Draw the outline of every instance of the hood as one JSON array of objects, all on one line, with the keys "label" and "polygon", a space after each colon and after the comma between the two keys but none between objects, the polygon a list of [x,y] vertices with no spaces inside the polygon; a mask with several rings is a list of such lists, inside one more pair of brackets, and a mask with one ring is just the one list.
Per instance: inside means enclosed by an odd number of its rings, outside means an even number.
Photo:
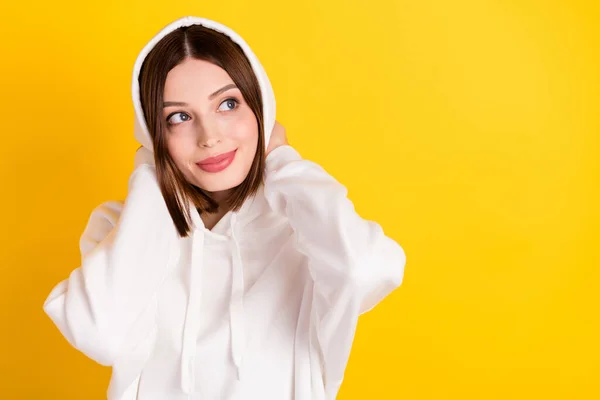
[{"label": "hood", "polygon": [[218,22],[204,18],[189,16],[185,16],[169,24],[162,29],[146,44],[137,57],[134,66],[132,80],[132,97],[135,115],[134,126],[134,137],[141,146],[136,152],[134,160],[134,168],[143,163],[153,163],[153,145],[142,109],[140,96],[139,75],[142,65],[146,57],[156,44],[164,37],[178,28],[193,25],[201,25],[227,35],[233,41],[239,45],[248,59],[257,78],[261,92],[263,104],[263,117],[265,142],[265,149],[268,145],[270,136],[275,123],[276,109],[276,104],[273,89],[264,68],[245,40],[230,28]]},{"label": "hood", "polygon": [[[134,137],[141,145],[135,153],[134,168],[145,163],[154,164],[153,145],[141,106],[140,91],[138,79],[141,67],[146,57],[152,49],[164,36],[181,27],[198,24],[222,33],[239,45],[248,59],[257,78],[262,96],[263,104],[265,147],[268,146],[269,140],[275,121],[275,99],[271,84],[261,64],[246,42],[230,28],[209,19],[190,16],[186,16],[171,23],[158,32],[142,49],[135,62],[132,80],[132,96],[135,114]],[[184,393],[192,393],[194,388],[194,370],[201,297],[199,292],[202,267],[205,235],[218,235],[204,228],[201,219],[194,206],[191,213],[195,228],[191,237],[192,243],[188,301],[185,317],[181,357],[181,387]],[[241,216],[246,220],[254,215],[262,212],[264,200],[260,196],[261,188],[258,195],[247,200],[238,212],[232,212],[229,219],[229,236],[220,236],[221,239],[229,240],[232,244],[232,277],[230,303],[231,355],[237,371],[237,379],[241,379],[241,368],[245,347],[243,294],[244,286],[243,267],[238,238],[240,227],[244,226],[239,222]]]}]

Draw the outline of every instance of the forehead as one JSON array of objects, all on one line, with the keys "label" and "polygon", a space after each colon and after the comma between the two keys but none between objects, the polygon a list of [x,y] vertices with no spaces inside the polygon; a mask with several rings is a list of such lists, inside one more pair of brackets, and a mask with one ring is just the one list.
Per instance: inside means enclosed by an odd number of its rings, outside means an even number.
[{"label": "forehead", "polygon": [[223,68],[207,61],[188,58],[182,63],[174,67],[168,74],[165,82],[164,97],[165,101],[185,101],[185,99],[200,98],[207,100],[208,95],[214,92],[225,85],[234,82]]}]

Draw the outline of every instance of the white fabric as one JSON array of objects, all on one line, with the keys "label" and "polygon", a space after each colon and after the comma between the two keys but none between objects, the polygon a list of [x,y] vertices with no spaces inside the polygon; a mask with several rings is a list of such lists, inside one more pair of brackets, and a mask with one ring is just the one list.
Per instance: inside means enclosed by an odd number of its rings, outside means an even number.
[{"label": "white fabric", "polygon": [[156,179],[150,138],[141,113],[137,75],[143,59],[160,38],[180,26],[199,23],[225,33],[242,46],[259,78],[265,105],[265,133],[271,132],[275,119],[275,103],[271,87],[262,67],[247,45],[233,31],[213,21],[188,16],[167,26],[142,50],[134,68],[133,91],[136,114],[135,137],[143,145],[138,151],[125,202],[107,202],[94,209],[80,241],[82,264],[52,290],[43,308],[72,346],[101,364],[113,367],[107,398],[116,400],[189,399],[294,399],[299,400],[334,399],[341,385],[359,315],[373,307],[402,282],[406,255],[400,246],[384,234],[379,224],[358,217],[344,187],[315,163],[303,159],[292,146],[278,147],[266,159],[266,180],[256,195],[246,201],[239,212],[229,212],[211,231],[205,228],[195,207],[189,202],[194,228],[189,237],[180,239],[169,214]]}]

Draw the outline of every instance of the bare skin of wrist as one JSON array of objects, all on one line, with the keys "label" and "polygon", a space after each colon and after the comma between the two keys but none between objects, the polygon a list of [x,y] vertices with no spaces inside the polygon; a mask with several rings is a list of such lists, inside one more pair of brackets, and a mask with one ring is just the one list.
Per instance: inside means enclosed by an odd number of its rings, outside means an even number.
[{"label": "bare skin of wrist", "polygon": [[289,144],[288,142],[285,128],[277,121],[276,121],[272,132],[266,152],[266,156],[272,151],[278,147]]}]

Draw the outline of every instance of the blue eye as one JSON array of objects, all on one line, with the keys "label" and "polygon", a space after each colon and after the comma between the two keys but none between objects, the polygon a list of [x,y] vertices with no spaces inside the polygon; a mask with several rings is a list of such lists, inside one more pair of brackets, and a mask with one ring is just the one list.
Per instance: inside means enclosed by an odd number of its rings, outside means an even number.
[{"label": "blue eye", "polygon": [[[171,125],[176,125],[189,120],[190,119],[189,115],[186,114],[182,112],[178,112],[171,114],[167,119],[167,123]],[[180,121],[177,121],[177,116],[180,116]]]},{"label": "blue eye", "polygon": [[[231,111],[235,109],[239,103],[239,101],[237,99],[233,98],[228,98],[221,103],[219,107],[219,111]],[[227,108],[226,109],[222,109],[223,104],[224,106],[225,104]]]}]

